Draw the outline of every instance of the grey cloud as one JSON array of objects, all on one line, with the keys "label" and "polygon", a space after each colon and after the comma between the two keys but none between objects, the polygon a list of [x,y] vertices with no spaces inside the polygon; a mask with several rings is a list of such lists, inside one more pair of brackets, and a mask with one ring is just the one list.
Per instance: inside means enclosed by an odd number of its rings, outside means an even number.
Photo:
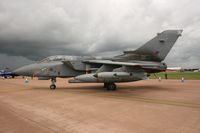
[{"label": "grey cloud", "polygon": [[31,64],[29,63],[34,63],[34,62],[25,58],[21,56],[8,56],[4,54],[0,54],[0,61],[1,61],[0,65],[0,69],[10,68],[8,69],[13,70],[24,65]]},{"label": "grey cloud", "polygon": [[[192,67],[193,65],[198,66],[200,65],[200,57],[199,53],[200,49],[199,42],[200,44],[200,12],[199,8],[200,2],[196,0],[191,1],[187,0],[176,1],[172,0],[122,0],[75,0],[77,1],[69,0],[62,1],[52,0],[47,0],[42,2],[38,0],[20,0],[16,1],[8,0],[0,0],[0,53],[9,56],[26,58],[28,60],[38,60],[47,56],[56,54],[85,55],[91,54],[95,55],[100,52],[119,51],[129,48],[136,49],[157,34],[156,33],[166,29],[184,29],[183,36],[178,41],[168,56],[166,62],[172,65],[188,67]],[[170,63],[172,62],[176,62],[176,64]],[[188,63],[185,63],[186,59]]]}]

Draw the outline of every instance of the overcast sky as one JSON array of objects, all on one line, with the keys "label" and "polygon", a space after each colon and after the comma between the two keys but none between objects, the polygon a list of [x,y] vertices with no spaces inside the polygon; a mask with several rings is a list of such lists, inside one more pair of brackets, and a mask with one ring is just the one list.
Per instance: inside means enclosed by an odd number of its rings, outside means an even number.
[{"label": "overcast sky", "polygon": [[157,34],[157,33],[167,29],[184,29],[183,33],[165,60],[170,66],[193,67],[200,67],[200,7],[199,9],[200,1],[198,0],[116,0],[43,0],[0,0],[0,69],[6,67],[15,68],[30,63],[35,60],[39,60],[47,56],[52,55],[66,54],[73,55],[96,55],[102,52],[111,53],[108,51],[122,51],[125,49],[135,49],[142,45]]}]

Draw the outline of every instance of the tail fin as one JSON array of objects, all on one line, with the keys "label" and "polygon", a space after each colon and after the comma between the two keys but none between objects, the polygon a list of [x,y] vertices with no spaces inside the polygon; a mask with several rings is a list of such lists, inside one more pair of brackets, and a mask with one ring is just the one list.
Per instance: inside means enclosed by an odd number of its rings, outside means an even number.
[{"label": "tail fin", "polygon": [[[157,34],[157,36],[152,39],[136,50],[134,51],[124,51],[124,54],[128,54],[130,55],[131,53],[135,55],[136,54],[142,56],[143,56],[143,60],[156,61],[160,61],[164,60],[167,55],[171,49],[172,47],[175,43],[179,36],[181,36],[182,30],[167,30]],[[147,56],[146,59],[144,57]]]}]

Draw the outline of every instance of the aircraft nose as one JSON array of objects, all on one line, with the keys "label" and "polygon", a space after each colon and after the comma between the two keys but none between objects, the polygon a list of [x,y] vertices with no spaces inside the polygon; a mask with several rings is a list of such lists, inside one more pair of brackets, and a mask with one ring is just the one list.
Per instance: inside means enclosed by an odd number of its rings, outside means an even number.
[{"label": "aircraft nose", "polygon": [[19,68],[15,70],[14,71],[15,74],[21,76],[32,76],[33,72],[32,71],[32,65],[26,65],[28,66],[24,66]]}]

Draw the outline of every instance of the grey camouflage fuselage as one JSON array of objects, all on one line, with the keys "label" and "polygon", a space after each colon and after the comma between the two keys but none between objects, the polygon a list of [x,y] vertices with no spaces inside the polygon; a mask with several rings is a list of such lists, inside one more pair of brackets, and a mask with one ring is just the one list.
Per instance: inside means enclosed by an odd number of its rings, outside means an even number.
[{"label": "grey camouflage fuselage", "polygon": [[134,51],[124,51],[124,54],[117,56],[105,58],[99,58],[88,56],[71,56],[61,55],[51,56],[46,58],[39,62],[22,67],[14,71],[16,74],[26,76],[34,76],[38,77],[38,79],[42,80],[46,80],[50,79],[54,81],[52,83],[53,85],[56,77],[66,78],[71,77],[75,77],[68,82],[72,83],[81,83],[98,82],[105,83],[107,86],[112,85],[116,82],[128,82],[142,80],[147,78],[150,73],[160,72],[166,70],[167,66],[166,64],[162,62],[165,58],[176,41],[181,34],[183,30],[167,30],[160,33],[158,33],[157,36],[152,39],[138,49]]}]

